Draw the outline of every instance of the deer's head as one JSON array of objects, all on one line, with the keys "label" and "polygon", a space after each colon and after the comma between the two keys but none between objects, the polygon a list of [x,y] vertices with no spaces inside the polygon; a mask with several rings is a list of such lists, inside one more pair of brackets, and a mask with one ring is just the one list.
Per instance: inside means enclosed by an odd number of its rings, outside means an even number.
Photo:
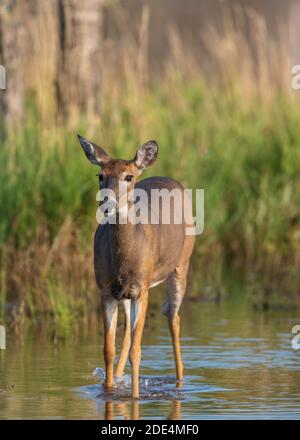
[{"label": "deer's head", "polygon": [[[109,156],[103,148],[79,135],[77,136],[86,156],[91,163],[100,167],[100,171],[98,175],[99,179],[99,185],[100,189],[107,189],[112,190],[111,194],[105,202],[105,215],[113,215],[120,207],[120,202],[121,198],[119,192],[122,187],[125,189],[124,193],[128,194],[133,190],[137,179],[144,169],[150,167],[156,159],[158,152],[158,146],[156,141],[152,140],[145,143],[138,149],[134,158],[130,160],[114,159]],[[126,198],[122,203],[128,203]]]}]

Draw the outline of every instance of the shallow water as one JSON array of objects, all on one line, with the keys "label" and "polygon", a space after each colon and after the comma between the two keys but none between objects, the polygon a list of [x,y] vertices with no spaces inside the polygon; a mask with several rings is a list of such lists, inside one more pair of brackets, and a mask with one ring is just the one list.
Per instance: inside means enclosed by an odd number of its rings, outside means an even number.
[{"label": "shallow water", "polygon": [[99,332],[100,324],[92,319],[83,323],[71,339],[54,344],[43,328],[18,336],[8,331],[7,350],[0,350],[0,418],[67,418],[122,419],[127,418],[158,419],[227,418],[300,418],[300,352],[291,348],[291,327],[300,323],[300,317],[296,312],[286,311],[263,312],[253,311],[247,302],[230,299],[220,305],[212,303],[188,302],[182,306],[182,350],[185,369],[185,376],[182,388],[176,388],[171,343],[166,322],[158,308],[152,308],[149,312],[144,336],[141,371],[141,398],[137,403],[130,400],[130,376],[126,375],[113,393],[106,394],[100,385],[102,374],[100,369],[94,377],[93,370],[103,367],[101,350],[102,336]]}]

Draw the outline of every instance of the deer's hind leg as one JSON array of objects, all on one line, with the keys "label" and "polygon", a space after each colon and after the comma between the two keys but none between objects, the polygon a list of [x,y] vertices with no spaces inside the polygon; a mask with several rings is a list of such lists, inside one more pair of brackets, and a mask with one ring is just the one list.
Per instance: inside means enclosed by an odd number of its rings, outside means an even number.
[{"label": "deer's hind leg", "polygon": [[180,323],[179,310],[183,300],[186,289],[187,275],[189,262],[188,261],[176,267],[174,271],[170,274],[167,280],[167,299],[163,307],[163,313],[167,316],[172,340],[176,371],[176,378],[179,383],[183,380],[183,365],[181,357],[180,338]]}]

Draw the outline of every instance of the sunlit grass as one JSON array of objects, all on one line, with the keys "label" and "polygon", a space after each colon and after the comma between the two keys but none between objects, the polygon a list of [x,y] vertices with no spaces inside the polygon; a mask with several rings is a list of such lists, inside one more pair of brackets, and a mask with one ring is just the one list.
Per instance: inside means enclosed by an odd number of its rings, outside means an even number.
[{"label": "sunlit grass", "polygon": [[[269,273],[298,267],[300,259],[299,209],[300,201],[300,133],[299,129],[300,107],[296,98],[291,96],[289,80],[280,71],[287,61],[282,47],[268,41],[265,37],[265,27],[260,18],[253,15],[251,19],[257,32],[251,47],[258,55],[254,66],[249,43],[244,34],[228,21],[225,34],[206,33],[212,68],[207,76],[200,70],[188,48],[182,46],[178,34],[170,31],[171,47],[170,58],[166,61],[165,72],[158,78],[142,78],[134,61],[136,52],[147,59],[133,39],[105,54],[106,62],[102,67],[101,113],[89,119],[76,108],[66,119],[55,113],[54,89],[56,70],[52,67],[57,56],[53,36],[48,51],[37,46],[28,58],[31,65],[24,127],[4,138],[1,126],[0,171],[0,209],[1,281],[0,308],[3,317],[6,303],[14,303],[19,311],[24,303],[26,313],[36,320],[40,312],[52,315],[62,334],[68,332],[77,313],[85,314],[98,303],[93,272],[92,249],[93,232],[97,226],[96,217],[97,168],[88,163],[76,138],[77,131],[104,147],[114,157],[131,158],[140,144],[149,139],[157,139],[160,148],[157,162],[143,175],[165,175],[179,180],[187,187],[205,189],[205,232],[198,238],[191,265],[194,280],[203,273],[203,267],[236,266]],[[201,297],[202,291],[191,292]]]},{"label": "sunlit grass", "polygon": [[[139,117],[125,90],[114,109],[107,105],[97,129],[89,129],[81,122],[80,132],[106,148],[111,155],[126,158],[133,157],[136,148],[147,139],[156,138],[160,146],[157,163],[145,175],[155,174],[166,175],[182,181],[187,187],[205,189],[205,231],[198,239],[192,268],[203,258],[213,262],[217,257],[229,262],[258,267],[281,267],[296,265],[299,257],[299,210],[300,196],[299,167],[300,159],[298,122],[300,118],[299,105],[289,97],[275,96],[272,101],[264,101],[256,97],[244,103],[238,94],[225,94],[204,88],[201,80],[180,85],[180,105],[176,105],[169,87],[154,87],[145,92],[139,104]],[[95,214],[96,210],[97,170],[86,159],[77,141],[75,132],[63,126],[57,127],[54,132],[44,130],[37,118],[34,125],[29,119],[28,126],[20,133],[4,143],[0,151],[1,185],[0,189],[1,243],[11,248],[17,254],[22,252],[22,257],[11,257],[3,268],[2,282],[6,287],[6,299],[23,297],[31,313],[44,304],[46,309],[57,311],[56,319],[66,322],[66,310],[73,307],[69,301],[59,303],[53,299],[47,304],[47,277],[59,270],[61,300],[66,295],[74,296],[69,281],[74,276],[70,264],[76,260],[76,269],[84,267],[90,274],[85,288],[94,292],[91,259],[92,233],[96,226]],[[67,273],[63,272],[57,262],[62,257]],[[18,288],[23,283],[22,295]],[[86,298],[86,291],[82,290],[82,295]],[[83,257],[89,250],[88,259]]]}]

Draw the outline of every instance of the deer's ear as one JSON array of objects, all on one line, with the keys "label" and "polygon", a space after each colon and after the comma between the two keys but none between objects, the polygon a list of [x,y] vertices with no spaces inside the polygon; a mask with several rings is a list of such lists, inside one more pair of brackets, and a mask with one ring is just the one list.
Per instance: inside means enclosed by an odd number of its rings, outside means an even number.
[{"label": "deer's ear", "polygon": [[158,145],[155,140],[151,140],[142,145],[137,151],[134,161],[138,168],[143,169],[148,167],[152,165],[156,159],[158,154]]},{"label": "deer's ear", "polygon": [[110,161],[111,160],[110,156],[106,153],[104,149],[103,149],[97,145],[89,141],[83,137],[78,134],[78,138],[81,145],[88,159],[91,163],[96,165],[100,165],[100,166]]}]

